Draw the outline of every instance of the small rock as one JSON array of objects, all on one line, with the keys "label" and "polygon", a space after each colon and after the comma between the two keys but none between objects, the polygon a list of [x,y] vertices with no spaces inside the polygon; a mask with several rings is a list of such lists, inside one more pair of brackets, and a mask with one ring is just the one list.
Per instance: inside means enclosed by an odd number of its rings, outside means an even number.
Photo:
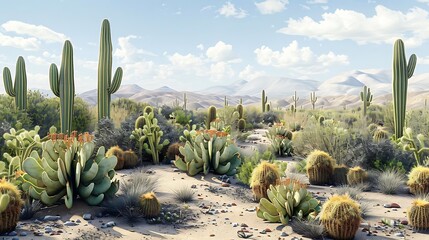
[{"label": "small rock", "polygon": [[384,204],[382,205],[386,208],[401,208],[399,204],[395,203],[391,203],[389,204]]},{"label": "small rock", "polygon": [[293,237],[293,238],[290,239],[292,240],[299,240],[301,239],[297,237]]},{"label": "small rock", "polygon": [[240,225],[237,223],[232,223],[233,228],[234,227],[238,227]]},{"label": "small rock", "polygon": [[224,187],[229,187],[231,185],[228,183],[222,183],[221,186]]},{"label": "small rock", "polygon": [[215,237],[215,234],[210,234],[210,237]]},{"label": "small rock", "polygon": [[22,236],[26,236],[29,234],[27,232],[23,231],[22,233],[21,231],[19,235]]},{"label": "small rock", "polygon": [[53,230],[51,227],[45,227],[45,233],[51,233]]},{"label": "small rock", "polygon": [[78,219],[77,218],[76,223],[81,223],[81,221],[82,220]]},{"label": "small rock", "polygon": [[197,187],[195,184],[191,186],[191,188],[196,189]]},{"label": "small rock", "polygon": [[406,220],[402,220],[401,223],[403,225],[408,225],[408,221]]},{"label": "small rock", "polygon": [[172,171],[175,172],[180,172],[180,170],[176,168]]},{"label": "small rock", "polygon": [[399,211],[395,208],[393,209],[391,210],[393,211]]},{"label": "small rock", "polygon": [[394,234],[396,237],[405,237],[403,233],[402,232],[398,232]]},{"label": "small rock", "polygon": [[39,231],[33,233],[35,237],[36,236],[43,236],[43,233]]},{"label": "small rock", "polygon": [[102,223],[101,228],[107,228],[106,224],[104,223]]},{"label": "small rock", "polygon": [[237,206],[237,204],[235,203],[230,204],[233,206]]},{"label": "small rock", "polygon": [[248,225],[244,223],[243,223],[239,226],[242,227],[248,227]]},{"label": "small rock", "polygon": [[145,173],[149,174],[153,174],[156,172],[152,169],[148,169],[148,171],[147,169]]},{"label": "small rock", "polygon": [[50,215],[46,215],[43,219],[43,221],[55,221],[60,220],[61,217],[57,215],[57,216]]},{"label": "small rock", "polygon": [[66,226],[74,226],[78,225],[78,224],[72,221],[67,221],[63,224]]},{"label": "small rock", "polygon": [[280,236],[283,237],[285,237],[289,235],[285,232],[281,232]]},{"label": "small rock", "polygon": [[113,221],[109,221],[111,222],[107,222],[106,225],[107,227],[111,227],[116,226],[116,223]]},{"label": "small rock", "polygon": [[83,214],[83,219],[86,220],[92,220],[93,218],[91,214],[89,213],[85,213],[87,214]]},{"label": "small rock", "polygon": [[262,234],[266,234],[266,232],[267,231],[263,230],[259,233]]},{"label": "small rock", "polygon": [[254,208],[249,208],[245,209],[245,211],[252,212],[256,211],[256,207]]},{"label": "small rock", "polygon": [[8,233],[8,236],[17,236],[18,235],[16,231],[12,231]]},{"label": "small rock", "polygon": [[271,232],[273,231],[269,228],[267,228],[266,227],[265,232]]}]

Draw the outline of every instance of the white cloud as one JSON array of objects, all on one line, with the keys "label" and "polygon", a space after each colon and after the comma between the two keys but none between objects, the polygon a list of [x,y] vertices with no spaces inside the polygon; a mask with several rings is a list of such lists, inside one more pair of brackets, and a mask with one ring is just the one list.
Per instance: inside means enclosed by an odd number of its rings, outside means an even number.
[{"label": "white cloud", "polygon": [[199,44],[195,47],[198,49],[202,51],[203,49],[204,51],[204,45],[203,44]]},{"label": "white cloud", "polygon": [[263,14],[272,14],[281,12],[285,9],[287,4],[288,4],[288,0],[266,0],[264,1],[255,3],[255,4],[259,11]]},{"label": "white cloud", "polygon": [[285,27],[277,31],[289,35],[295,35],[306,36],[322,40],[343,40],[347,39],[355,41],[359,44],[376,43],[382,43],[393,44],[397,38],[402,38],[408,46],[417,46],[422,44],[425,40],[429,39],[429,15],[428,11],[418,8],[412,8],[407,12],[403,12],[390,9],[381,5],[375,7],[375,15],[368,17],[362,13],[351,10],[338,9],[331,13],[323,13],[322,20],[317,21],[307,16],[300,19],[289,19]]},{"label": "white cloud", "polygon": [[258,64],[265,66],[271,66],[279,68],[282,68],[297,72],[303,72],[311,74],[314,74],[328,71],[328,66],[340,64],[349,64],[348,56],[344,55],[338,55],[332,52],[328,52],[327,54],[316,55],[309,47],[299,47],[298,41],[292,41],[287,47],[283,47],[281,51],[275,51],[266,46],[262,46],[254,51],[256,55]]},{"label": "white cloud", "polygon": [[222,16],[228,17],[243,18],[247,16],[247,12],[241,8],[237,9],[231,2],[227,2],[219,9],[218,10],[219,14],[224,15]]},{"label": "white cloud", "polygon": [[157,56],[156,54],[146,50],[138,48],[131,43],[132,38],[133,39],[138,39],[138,37],[134,35],[128,35],[130,36],[123,37],[119,37],[118,40],[118,47],[114,52],[114,56],[115,56],[121,59],[122,63],[130,63],[137,60],[138,56],[138,55]]},{"label": "white cloud", "polygon": [[215,46],[209,47],[206,52],[207,57],[211,60],[216,62],[221,61],[229,60],[231,58],[232,50],[232,45],[228,44],[226,44],[222,41],[220,41],[216,43]]},{"label": "white cloud", "polygon": [[329,6],[328,6],[324,5],[326,6],[321,6],[322,9],[326,11],[327,10],[329,9]]},{"label": "white cloud", "polygon": [[186,55],[182,55],[177,52],[170,56],[169,57],[169,61],[170,61],[172,65],[182,67],[194,67],[203,65],[203,61],[201,58],[191,54],[190,53]]},{"label": "white cloud", "polygon": [[18,21],[9,21],[7,22],[2,24],[1,26],[8,32],[14,32],[21,35],[27,35],[48,42],[64,42],[67,38],[64,34],[56,32],[49,28],[42,25],[35,25],[22,22]]},{"label": "white cloud", "polygon": [[208,5],[206,6],[205,6],[199,10],[202,12],[203,11],[209,10],[215,7],[212,5]]},{"label": "white cloud", "polygon": [[328,0],[310,0],[306,2],[309,4],[327,4],[328,2]]},{"label": "white cloud", "polygon": [[233,77],[234,76],[234,72],[230,65],[225,62],[216,62],[218,63],[211,64],[210,69],[211,79],[216,81],[223,80],[227,80]]},{"label": "white cloud", "polygon": [[40,47],[40,43],[37,38],[31,37],[30,38],[16,37],[8,36],[1,33],[0,34],[0,46],[11,47],[12,47],[25,50],[30,50],[28,51],[34,50],[38,50]]},{"label": "white cloud", "polygon": [[241,79],[248,80],[252,80],[265,75],[267,74],[263,71],[256,71],[252,66],[248,65],[241,71],[240,70],[239,77]]},{"label": "white cloud", "polygon": [[416,0],[419,2],[424,3],[429,5],[429,0]]}]

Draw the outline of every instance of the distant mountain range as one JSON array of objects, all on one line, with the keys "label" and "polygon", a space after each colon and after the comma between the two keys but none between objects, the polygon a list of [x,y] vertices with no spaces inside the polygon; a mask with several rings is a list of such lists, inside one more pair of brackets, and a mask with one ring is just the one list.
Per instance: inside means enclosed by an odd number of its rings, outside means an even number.
[{"label": "distant mountain range", "polygon": [[[219,107],[224,106],[224,98],[226,95],[230,105],[236,105],[241,97],[244,105],[255,105],[260,103],[261,91],[264,89],[268,97],[268,101],[272,101],[273,107],[289,107],[291,101],[291,97],[295,90],[299,98],[298,105],[304,108],[310,108],[309,98],[310,92],[315,91],[318,97],[317,106],[327,108],[341,108],[345,106],[353,107],[361,104],[359,97],[360,92],[365,85],[369,87],[374,96],[374,103],[384,104],[391,101],[391,72],[379,70],[364,70],[362,71],[356,71],[346,72],[336,76],[323,82],[312,80],[307,80],[277,77],[261,77],[248,81],[243,80],[235,82],[229,85],[215,86],[203,90],[192,92],[187,92],[188,104],[188,109],[206,108],[211,105]],[[176,99],[182,104],[184,91],[177,91],[167,86],[152,90],[145,89],[135,84],[130,85],[122,85],[117,92],[113,94],[112,99],[121,98],[128,98],[140,102],[146,102],[155,106],[168,105],[172,106]],[[429,97],[429,73],[414,76],[409,80],[408,91],[408,103],[410,107],[421,107],[424,103],[424,99]],[[95,105],[97,101],[97,90],[95,89],[78,95],[90,104]]]}]

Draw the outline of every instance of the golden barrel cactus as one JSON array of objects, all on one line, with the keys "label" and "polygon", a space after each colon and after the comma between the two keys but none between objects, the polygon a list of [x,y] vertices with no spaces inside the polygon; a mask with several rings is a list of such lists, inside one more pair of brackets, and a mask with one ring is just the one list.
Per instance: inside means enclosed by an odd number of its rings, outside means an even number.
[{"label": "golden barrel cactus", "polygon": [[14,230],[18,222],[23,202],[21,199],[21,194],[17,187],[11,183],[7,182],[4,178],[0,182],[0,234],[12,231]]},{"label": "golden barrel cactus", "polygon": [[407,212],[408,218],[410,225],[417,229],[422,230],[424,230],[429,229],[429,202],[427,198],[423,199],[418,199],[412,202],[412,206],[411,207]]},{"label": "golden barrel cactus", "polygon": [[411,171],[408,177],[409,177],[407,184],[410,188],[410,192],[416,195],[422,195],[429,194],[429,167],[417,166],[411,170]]},{"label": "golden barrel cactus", "polygon": [[330,237],[334,239],[353,239],[357,230],[358,230],[361,220],[361,211],[360,206],[357,202],[352,199],[347,195],[334,195],[322,206],[322,210],[320,214],[320,219],[322,224]]},{"label": "golden barrel cactus", "polygon": [[160,214],[161,210],[161,205],[153,192],[151,192],[141,195],[140,200],[140,206],[143,213],[146,218],[151,218],[156,217]]},{"label": "golden barrel cactus", "polygon": [[126,169],[131,168],[135,168],[139,163],[139,159],[137,155],[134,151],[130,150],[126,150],[128,151],[124,151],[123,155],[124,163],[123,168]]},{"label": "golden barrel cactus", "polygon": [[117,163],[114,169],[115,170],[119,170],[123,169],[124,164],[124,160],[123,156],[124,152],[119,146],[114,146],[110,148],[109,149],[106,153],[106,157],[115,156],[117,157]]},{"label": "golden barrel cactus", "polygon": [[350,168],[347,174],[347,178],[348,184],[352,185],[356,185],[361,184],[367,181],[368,177],[368,173],[363,169],[361,167],[357,166],[357,167]]},{"label": "golden barrel cactus", "polygon": [[280,180],[280,173],[277,165],[266,161],[263,161],[253,170],[250,182],[250,186],[256,201],[258,201],[262,198],[268,198],[267,191],[270,187],[270,184],[274,186],[278,184]]},{"label": "golden barrel cactus", "polygon": [[319,150],[315,150],[308,155],[307,160],[306,167],[307,175],[311,184],[316,185],[322,185],[330,183],[333,175],[334,167],[336,164],[335,160],[327,153]]}]

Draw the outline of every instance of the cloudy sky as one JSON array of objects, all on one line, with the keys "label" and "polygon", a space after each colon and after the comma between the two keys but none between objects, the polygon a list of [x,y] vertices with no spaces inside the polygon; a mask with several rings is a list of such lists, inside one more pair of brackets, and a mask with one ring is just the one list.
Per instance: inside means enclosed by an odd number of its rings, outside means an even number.
[{"label": "cloudy sky", "polygon": [[[113,68],[120,66],[124,68],[123,84],[136,83],[145,88],[152,89],[166,85],[179,90],[197,90],[241,80],[252,80],[262,76],[274,76],[323,81],[343,72],[367,69],[391,69],[393,43],[398,38],[404,39],[407,54],[416,53],[418,57],[417,74],[429,71],[429,0],[388,0],[384,1],[370,0],[250,0],[230,1],[215,0],[181,1],[177,0],[117,1],[52,0],[40,1],[18,1],[3,2],[0,12],[0,67],[9,67],[14,75],[16,58],[21,55],[26,61],[29,88],[49,89],[48,70],[51,63],[60,64],[61,53],[64,40],[70,39],[74,47],[75,75],[76,91],[79,93],[96,88],[100,29],[102,20],[110,19],[114,51]],[[0,92],[4,92],[4,86],[0,83]]]}]

